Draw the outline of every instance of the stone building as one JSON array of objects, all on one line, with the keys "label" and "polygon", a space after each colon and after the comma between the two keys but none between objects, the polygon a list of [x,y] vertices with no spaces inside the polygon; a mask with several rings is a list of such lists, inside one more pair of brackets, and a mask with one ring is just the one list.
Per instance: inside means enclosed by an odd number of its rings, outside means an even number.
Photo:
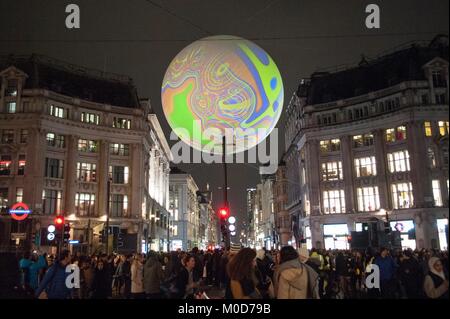
[{"label": "stone building", "polygon": [[[147,251],[153,243],[153,249],[164,246],[160,243],[160,231],[166,228],[168,221],[168,181],[170,150],[149,101],[138,97],[137,91],[130,78],[89,69],[37,55],[26,56],[8,56],[0,59],[0,205],[0,245],[2,249],[20,248],[24,249],[35,248],[49,251],[54,250],[53,242],[47,240],[47,226],[53,223],[55,216],[63,216],[71,228],[71,239],[79,242],[70,247],[87,253],[105,249],[101,234],[109,217],[110,248],[118,252]],[[12,220],[7,211],[16,202],[25,202],[33,211],[27,219],[19,222]],[[26,240],[11,241],[11,233],[25,233]],[[110,197],[107,189],[110,180]]]},{"label": "stone building", "polygon": [[[293,219],[294,233],[307,240],[308,247],[348,249],[347,237],[352,230],[360,231],[364,222],[374,217],[389,222],[391,227],[401,232],[402,246],[412,248],[436,248],[447,249],[449,188],[448,175],[448,140],[449,130],[448,109],[449,101],[448,54],[448,37],[439,36],[429,43],[415,43],[374,59],[365,58],[356,66],[332,72],[316,72],[308,79],[302,80],[287,109],[286,134],[286,175],[299,182],[288,184],[288,209]],[[408,236],[408,231],[415,230],[415,236]]]}]

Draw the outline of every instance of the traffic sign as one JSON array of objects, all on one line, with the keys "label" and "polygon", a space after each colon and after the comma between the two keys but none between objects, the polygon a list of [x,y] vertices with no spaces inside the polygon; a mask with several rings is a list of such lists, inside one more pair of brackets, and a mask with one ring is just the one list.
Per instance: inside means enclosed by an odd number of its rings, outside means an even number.
[{"label": "traffic sign", "polygon": [[52,224],[48,226],[47,229],[49,233],[54,233],[56,229],[55,225],[52,225]]},{"label": "traffic sign", "polygon": [[14,220],[21,221],[27,218],[28,214],[32,213],[31,212],[31,211],[28,206],[28,205],[22,202],[19,202],[15,204],[9,209],[9,213]]},{"label": "traffic sign", "polygon": [[53,241],[55,238],[55,233],[51,232],[47,234],[47,238],[49,241]]},{"label": "traffic sign", "polygon": [[236,218],[234,216],[230,216],[228,219],[228,221],[230,224],[234,224],[236,222]]},{"label": "traffic sign", "polygon": [[25,240],[26,238],[26,233],[11,233],[11,240],[18,240],[16,239]]}]

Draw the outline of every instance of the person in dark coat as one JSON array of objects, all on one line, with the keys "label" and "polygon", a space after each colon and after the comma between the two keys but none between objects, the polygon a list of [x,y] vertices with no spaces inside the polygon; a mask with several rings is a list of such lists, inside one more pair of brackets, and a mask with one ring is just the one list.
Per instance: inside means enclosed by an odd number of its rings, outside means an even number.
[{"label": "person in dark coat", "polygon": [[95,270],[94,279],[92,285],[92,290],[93,294],[92,295],[93,299],[107,299],[109,295],[110,286],[109,285],[108,273],[104,265],[104,263],[102,259],[97,262],[97,266]]},{"label": "person in dark coat", "polygon": [[156,253],[150,252],[147,260],[144,266],[144,274],[143,283],[145,292],[148,299],[161,299],[162,296],[160,286],[164,276],[161,263],[157,257]]},{"label": "person in dark coat", "polygon": [[397,270],[397,265],[394,260],[389,254],[388,248],[380,248],[380,255],[375,259],[374,263],[379,267],[380,273],[380,285],[381,295],[383,299],[395,299],[395,278]]},{"label": "person in dark coat", "polygon": [[179,273],[176,281],[176,285],[178,293],[178,296],[175,296],[179,299],[192,299],[197,291],[198,285],[199,287],[199,282],[200,278],[195,270],[195,260],[194,256],[187,255],[184,260],[184,266]]},{"label": "person in dark coat", "polygon": [[193,247],[191,255],[194,257],[195,261],[195,265],[194,272],[195,272],[197,277],[201,278],[203,273],[203,266],[204,266],[202,261],[203,257],[199,252],[198,248],[197,247]]},{"label": "person in dark coat", "polygon": [[122,277],[124,286],[124,290],[123,295],[125,299],[130,299],[131,297],[131,265],[132,255],[127,255],[125,260],[122,266]]},{"label": "person in dark coat", "polygon": [[416,299],[421,297],[421,283],[423,282],[423,278],[420,267],[419,263],[413,256],[412,251],[409,250],[405,251],[400,259],[399,272],[400,280],[403,287],[404,287],[407,299]]}]

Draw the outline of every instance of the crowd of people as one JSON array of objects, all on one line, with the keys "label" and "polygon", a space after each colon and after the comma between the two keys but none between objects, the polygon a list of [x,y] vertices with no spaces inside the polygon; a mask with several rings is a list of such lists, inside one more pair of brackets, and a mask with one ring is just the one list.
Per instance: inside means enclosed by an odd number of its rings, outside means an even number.
[{"label": "crowd of people", "polygon": [[[20,286],[29,296],[42,299],[105,299],[110,298],[133,299],[180,299],[211,298],[210,291],[214,290],[224,292],[221,296],[212,298],[239,299],[359,299],[365,298],[402,299],[428,298],[433,299],[448,299],[448,251],[420,250],[390,251],[384,247],[378,250],[368,249],[364,251],[321,250],[313,249],[309,251],[304,247],[297,249],[288,245],[278,250],[272,250],[245,248],[232,244],[230,248],[225,250],[219,249],[203,251],[196,248],[189,252],[175,251],[168,253],[151,252],[147,254],[111,255],[104,254],[88,256],[78,254],[72,255],[67,251],[62,251],[57,258],[46,254],[26,254],[18,261],[21,275]],[[79,286],[71,289],[67,284],[66,280],[70,273],[65,270],[68,265],[77,265],[79,270]],[[374,271],[372,265],[377,265],[379,270],[379,285],[375,284]]]}]

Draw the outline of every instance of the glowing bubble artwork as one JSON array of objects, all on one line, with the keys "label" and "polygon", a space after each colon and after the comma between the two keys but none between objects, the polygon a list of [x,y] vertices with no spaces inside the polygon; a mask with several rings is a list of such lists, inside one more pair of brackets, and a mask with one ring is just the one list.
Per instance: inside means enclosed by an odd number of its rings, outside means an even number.
[{"label": "glowing bubble artwork", "polygon": [[[172,129],[182,141],[198,150],[205,151],[205,146],[209,146],[208,153],[221,154],[222,137],[223,133],[228,137],[226,129],[232,129],[235,148],[232,153],[242,152],[255,146],[266,138],[276,125],[282,111],[284,92],[280,73],[274,61],[262,48],[247,40],[232,36],[213,36],[196,41],[183,49],[171,62],[164,77],[161,91],[163,111]],[[220,140],[215,133],[210,135],[211,131],[220,132]]]}]

